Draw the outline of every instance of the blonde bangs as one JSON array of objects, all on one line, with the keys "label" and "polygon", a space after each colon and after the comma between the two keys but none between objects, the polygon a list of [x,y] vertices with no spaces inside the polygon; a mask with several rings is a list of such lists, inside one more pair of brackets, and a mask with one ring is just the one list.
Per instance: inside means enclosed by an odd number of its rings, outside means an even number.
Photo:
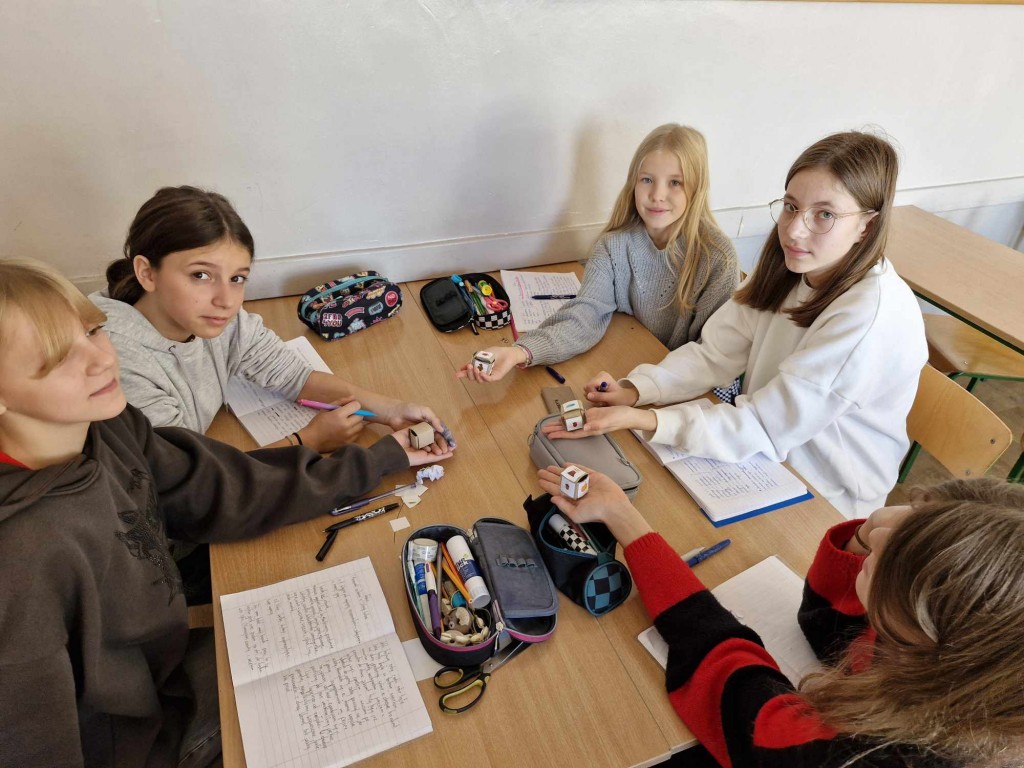
[{"label": "blonde bangs", "polygon": [[[20,309],[35,330],[42,348],[45,362],[40,375],[46,375],[66,357],[79,327],[99,325],[106,321],[106,315],[61,274],[47,265],[30,260],[2,260],[0,264],[0,343],[4,342],[7,315],[11,308]],[[80,326],[68,322],[68,318],[77,318]]]}]

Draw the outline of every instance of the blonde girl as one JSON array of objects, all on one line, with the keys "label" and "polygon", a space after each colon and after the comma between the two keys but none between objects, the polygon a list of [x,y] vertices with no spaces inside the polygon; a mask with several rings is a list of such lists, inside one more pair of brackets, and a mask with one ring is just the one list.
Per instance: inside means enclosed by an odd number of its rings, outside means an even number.
[{"label": "blonde girl", "polygon": [[[644,429],[653,441],[672,445],[693,455],[738,463],[760,452],[776,460],[786,460],[847,517],[863,515],[883,505],[896,480],[898,465],[909,446],[905,424],[927,354],[921,312],[910,289],[884,257],[898,168],[896,153],[886,140],[863,133],[846,131],[820,140],[800,155],[787,174],[784,196],[770,204],[778,225],[768,237],[752,277],[706,323],[701,344],[689,343],[669,353],[658,365],[640,365],[620,382],[603,370],[586,385],[588,399],[607,408],[589,410],[585,429],[570,433],[549,429],[555,437],[574,437],[626,428]],[[743,389],[735,404],[704,408],[688,401],[745,372]],[[648,404],[673,406],[642,411],[632,406]],[[611,382],[606,391],[598,391],[602,382]]]},{"label": "blonde girl", "polygon": [[703,135],[691,127],[668,123],[653,130],[636,149],[610,219],[587,262],[579,293],[534,331],[525,334],[511,347],[489,347],[496,359],[492,374],[483,374],[467,364],[457,375],[481,382],[501,380],[514,366],[544,365],[563,361],[589,350],[602,338],[615,311],[633,315],[670,349],[699,339],[706,319],[728,299],[738,282],[738,264],[733,244],[718,227],[710,210],[707,147]]},{"label": "blonde girl", "polygon": [[718,603],[665,539],[655,532],[617,486],[605,476],[592,474],[589,494],[577,503],[558,494],[559,467],[539,471],[540,486],[552,495],[553,504],[577,522],[603,521],[619,541],[649,615],[669,646],[666,678],[670,702],[719,765],[789,768],[953,768],[957,766],[1008,768],[1024,764],[1024,553],[1024,487],[990,479],[949,482],[917,494],[909,507],[880,508],[867,518],[840,523],[826,533],[809,570],[798,620],[811,646],[826,665],[824,672],[809,675],[795,691],[757,635]]}]

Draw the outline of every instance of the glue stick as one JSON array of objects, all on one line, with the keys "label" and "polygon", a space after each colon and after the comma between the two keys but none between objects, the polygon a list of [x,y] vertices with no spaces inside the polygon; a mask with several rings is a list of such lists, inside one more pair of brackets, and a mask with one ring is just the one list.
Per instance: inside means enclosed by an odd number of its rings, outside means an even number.
[{"label": "glue stick", "polygon": [[469,548],[465,538],[459,534],[450,538],[447,542],[447,547],[457,569],[469,593],[468,597],[470,606],[475,609],[487,606],[491,599],[474,557]]}]

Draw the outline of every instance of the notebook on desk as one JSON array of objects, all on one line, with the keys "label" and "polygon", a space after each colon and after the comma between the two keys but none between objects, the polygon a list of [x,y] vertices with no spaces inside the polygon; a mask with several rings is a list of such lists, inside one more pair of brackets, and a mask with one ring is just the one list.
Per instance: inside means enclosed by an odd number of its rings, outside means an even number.
[{"label": "notebook on desk", "polygon": [[718,527],[813,498],[805,484],[784,465],[758,454],[743,462],[735,463],[691,456],[671,446],[647,441],[639,430],[631,430],[638,440],[683,486],[714,526]]},{"label": "notebook on desk", "polygon": [[263,587],[220,597],[225,637],[246,763],[251,768],[298,766],[305,768],[340,768],[431,732],[432,723],[395,629],[381,586],[369,558],[365,558]]},{"label": "notebook on desk", "polygon": [[[225,402],[244,427],[261,447],[277,441],[305,427],[317,413],[313,410],[299,405],[277,393],[262,388],[247,379],[235,376],[230,379],[225,390]],[[330,369],[306,337],[297,337],[285,343],[295,354],[312,366],[314,370],[330,374]]]}]

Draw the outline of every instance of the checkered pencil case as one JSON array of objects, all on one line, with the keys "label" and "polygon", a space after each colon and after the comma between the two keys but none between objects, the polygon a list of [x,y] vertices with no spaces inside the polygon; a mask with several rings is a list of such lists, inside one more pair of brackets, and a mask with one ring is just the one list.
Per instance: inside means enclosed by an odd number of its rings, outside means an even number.
[{"label": "checkered pencil case", "polygon": [[549,524],[552,515],[560,514],[551,502],[551,496],[546,494],[538,498],[528,497],[523,505],[529,520],[531,532],[556,587],[571,600],[596,616],[606,614],[624,602],[632,590],[632,578],[626,566],[615,558],[617,542],[605,525],[598,523],[589,523],[581,527],[590,545],[591,552],[584,551],[575,538],[572,544],[561,538]]},{"label": "checkered pencil case", "polygon": [[[449,276],[430,281],[420,289],[421,304],[436,329],[449,333],[471,325],[476,334],[478,330],[496,330],[511,323],[511,311],[509,307],[509,297],[498,280],[486,273],[466,273],[461,275],[464,282],[474,286],[475,299],[456,285]],[[479,290],[482,283],[486,283],[490,288],[499,308],[493,309],[494,303],[490,301]]]}]

